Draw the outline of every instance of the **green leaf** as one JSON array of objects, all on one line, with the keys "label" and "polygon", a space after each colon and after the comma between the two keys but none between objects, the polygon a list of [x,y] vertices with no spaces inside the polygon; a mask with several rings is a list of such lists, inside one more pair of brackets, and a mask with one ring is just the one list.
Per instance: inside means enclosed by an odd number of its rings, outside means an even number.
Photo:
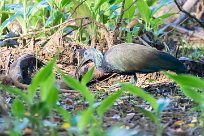
[{"label": "green leaf", "polygon": [[1,87],[8,92],[12,94],[14,94],[21,97],[27,104],[31,104],[32,101],[33,100],[29,99],[27,94],[23,92],[23,90],[17,88],[5,86],[5,85],[0,84],[0,88]]},{"label": "green leaf", "polygon": [[39,114],[37,115],[39,116],[43,119],[48,116],[51,109],[49,105],[48,107],[48,104],[45,102],[37,102],[31,106],[30,109],[31,115]]},{"label": "green leaf", "polygon": [[42,1],[33,6],[29,6],[27,7],[27,11],[26,15],[29,19],[31,17],[29,16],[34,16],[35,14],[36,13],[42,9],[47,8],[49,6],[47,2],[44,2]]},{"label": "green leaf", "polygon": [[161,19],[165,19],[175,14],[176,13],[165,13],[167,14],[162,14],[164,15],[157,17]]},{"label": "green leaf", "polygon": [[83,77],[81,81],[82,84],[86,85],[92,78],[92,77],[94,71],[94,67],[92,67]]},{"label": "green leaf", "polygon": [[50,94],[49,92],[48,96],[46,100],[46,102],[50,107],[54,107],[56,104],[59,98],[58,94],[59,95],[58,91],[59,92],[54,86],[50,91]]},{"label": "green leaf", "polygon": [[7,24],[8,25],[15,19],[19,16],[20,16],[24,15],[22,13],[22,11],[19,11],[17,12],[13,15],[8,18],[2,23],[0,27],[0,31],[2,31],[6,26],[7,28]]},{"label": "green leaf", "polygon": [[137,0],[137,2],[136,3],[140,14],[143,20],[147,23],[151,22],[150,21],[151,15],[151,10],[150,10],[148,5],[147,4],[144,0]]},{"label": "green leaf", "polygon": [[197,92],[197,90],[195,88],[184,86],[181,85],[181,89],[185,95],[197,103],[202,104],[200,103],[204,103],[204,99],[203,95],[200,94],[202,93]]},{"label": "green leaf", "polygon": [[133,84],[127,83],[121,83],[122,89],[125,90],[126,90],[131,93],[140,97],[150,103],[150,104],[154,109],[156,111],[158,110],[158,106],[157,101],[154,97],[138,87],[131,85]]},{"label": "green leaf", "polygon": [[71,3],[72,0],[62,0],[61,3],[61,8],[62,8],[70,3]]},{"label": "green leaf", "polygon": [[122,95],[122,91],[117,91],[117,92],[107,97],[102,101],[97,109],[97,112],[100,117],[102,117],[104,113],[104,112],[108,110],[108,108],[110,108],[118,98]]},{"label": "green leaf", "polygon": [[[124,9],[128,9],[127,11],[124,12],[124,18],[129,18],[129,19],[132,19],[135,14],[135,10],[136,8],[135,5],[132,5],[133,4],[133,0],[126,0],[124,5]],[[132,5],[131,8],[130,5]],[[129,7],[130,7],[130,8]]]},{"label": "green leaf", "polygon": [[152,122],[157,123],[158,118],[157,118],[156,114],[155,114],[152,112],[144,109],[140,107],[136,107],[137,110],[142,113],[152,121]]},{"label": "green leaf", "polygon": [[52,90],[56,88],[55,85],[55,76],[52,72],[46,79],[47,80],[42,81],[40,85],[40,96],[42,101],[46,101],[47,99],[48,97],[49,99],[49,95]]},{"label": "green leaf", "polygon": [[90,107],[84,111],[80,114],[80,118],[77,124],[80,131],[83,132],[86,127],[87,127],[92,118],[94,114],[93,111],[94,111],[93,107]]},{"label": "green leaf", "polygon": [[56,106],[55,109],[56,109],[59,114],[60,112],[60,114],[65,120],[67,122],[70,124],[71,120],[71,116],[69,112],[62,107],[58,106]]},{"label": "green leaf", "polygon": [[204,90],[204,80],[198,77],[193,76],[193,75],[182,74],[176,75],[178,74],[174,74],[167,72],[164,73],[168,76],[168,77],[172,79],[178,84],[182,86],[193,87],[198,88]]},{"label": "green leaf", "polygon": [[33,78],[31,83],[28,88],[29,97],[31,100],[34,95],[38,86],[47,79],[50,75],[51,73],[52,75],[54,64],[55,66],[55,59],[52,60],[37,73]]},{"label": "green leaf", "polygon": [[40,87],[40,91],[41,101],[43,101],[47,103],[50,107],[50,108],[55,106],[57,102],[59,97],[58,96],[58,91],[55,84],[56,84],[55,74],[53,73],[51,73],[47,78],[47,79],[41,82]]},{"label": "green leaf", "polygon": [[[89,5],[85,3],[87,2],[85,2],[81,4],[82,3],[76,0],[73,0],[74,5],[75,6],[71,7],[71,12],[73,13],[74,11],[74,14],[72,14],[72,17],[76,18],[81,17],[92,17],[92,13],[89,6],[87,6]],[[78,7],[77,9],[75,8]]]},{"label": "green leaf", "polygon": [[20,133],[13,130],[10,130],[9,132],[9,136],[17,136],[22,135]]},{"label": "green leaf", "polygon": [[81,93],[83,97],[85,97],[87,101],[88,101],[90,105],[92,105],[94,101],[94,97],[91,92],[90,92],[86,86],[86,85],[80,83],[79,81],[68,75],[66,75],[62,72],[60,71],[62,78],[67,85],[76,90],[80,91],[80,93]]},{"label": "green leaf", "polygon": [[95,6],[94,11],[98,10],[99,6],[100,8],[102,4],[108,1],[106,0],[97,0]]},{"label": "green leaf", "polygon": [[11,111],[14,116],[19,117],[20,117],[20,118],[24,116],[25,111],[24,106],[21,100],[20,100],[16,98],[13,102],[12,104]]},{"label": "green leaf", "polygon": [[159,0],[146,0],[146,1],[149,7],[150,6],[151,6]]}]

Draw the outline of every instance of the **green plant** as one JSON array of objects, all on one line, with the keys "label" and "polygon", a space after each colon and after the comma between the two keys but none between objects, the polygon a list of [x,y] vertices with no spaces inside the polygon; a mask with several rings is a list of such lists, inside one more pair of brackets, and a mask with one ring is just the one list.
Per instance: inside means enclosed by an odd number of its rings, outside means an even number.
[{"label": "green plant", "polygon": [[[102,119],[104,112],[108,110],[114,103],[122,94],[122,91],[118,91],[118,92],[112,94],[103,100],[100,104],[94,103],[94,96],[89,90],[86,85],[91,79],[93,72],[94,68],[91,69],[91,70],[86,73],[83,77],[81,82],[68,75],[66,75],[62,72],[60,72],[64,81],[72,88],[79,91],[84,98],[89,102],[89,106],[84,110],[79,112],[79,119],[77,123],[77,126],[80,134],[85,134],[87,128],[90,135],[104,135],[105,133],[102,129],[101,127]],[[95,108],[97,112],[96,116],[95,114]]]},{"label": "green plant", "polygon": [[[180,86],[183,93],[188,97],[198,104],[197,110],[198,108],[201,112],[200,119],[200,122],[203,129],[204,127],[204,79],[202,79],[198,77],[191,75],[182,74],[178,75],[170,73],[166,73],[167,76],[172,79]],[[204,131],[202,131],[202,135],[204,135]]]},{"label": "green plant", "polygon": [[164,30],[159,30],[159,26],[162,24],[164,24],[164,19],[168,18],[169,17],[174,14],[176,13],[166,13],[161,16],[160,16],[156,18],[154,16],[155,13],[162,7],[172,1],[170,0],[165,0],[159,3],[159,5],[155,7],[155,8],[151,10],[150,8],[151,4],[153,4],[156,2],[154,1],[149,1],[145,2],[144,0],[137,0],[136,5],[137,3],[138,10],[140,14],[142,19],[145,21],[145,25],[144,26],[145,30],[149,31],[154,33],[155,36],[159,36],[163,31]]},{"label": "green plant", "polygon": [[[86,129],[88,128],[89,134],[93,134],[94,135],[99,134],[96,132],[100,132],[102,136],[103,135],[105,134],[101,127],[103,116],[104,114],[114,103],[123,93],[124,91],[128,91],[128,92],[140,97],[150,103],[151,106],[153,107],[154,111],[149,111],[139,107],[136,108],[137,110],[145,115],[151,119],[157,126],[157,135],[159,136],[162,134],[163,128],[160,121],[160,117],[162,112],[168,105],[170,101],[169,99],[161,99],[157,100],[152,96],[141,89],[132,85],[132,84],[121,83],[121,90],[118,91],[105,98],[105,99],[95,106],[93,94],[90,92],[86,86],[87,82],[91,79],[91,76],[93,72],[93,67],[91,70],[84,75],[81,82],[75,79],[70,76],[64,74],[64,73],[60,72],[65,82],[68,85],[74,89],[79,91],[85,98],[89,103],[89,106],[85,110],[80,113],[80,117],[78,122],[77,124],[80,134],[84,134]],[[97,112],[97,114],[95,114],[95,108]],[[94,129],[96,130],[98,131],[94,131]]]},{"label": "green plant", "polygon": [[0,28],[0,32],[1,31],[14,20],[17,19],[21,26],[24,34],[27,34],[28,26],[32,27],[30,26],[36,25],[36,23],[43,17],[39,18],[35,17],[36,13],[42,9],[48,7],[48,4],[44,2],[43,1],[38,3],[33,6],[30,6],[26,7],[26,1],[24,1],[24,4],[5,4],[4,7],[7,12],[9,17],[5,20],[5,18],[3,23],[2,21],[2,24]]},{"label": "green plant", "polygon": [[[65,110],[57,104],[58,99],[58,90],[55,85],[55,76],[53,72],[53,68],[55,65],[55,61],[53,60],[49,63],[38,72],[34,77],[31,84],[30,85],[27,92],[25,92],[22,90],[15,88],[6,86],[1,84],[0,87],[7,91],[8,92],[17,95],[12,104],[11,111],[11,112],[15,119],[14,128],[9,131],[13,134],[22,134],[22,130],[27,127],[31,127],[33,131],[41,135],[45,132],[44,131],[43,127],[47,126],[55,131],[56,131],[57,127],[57,125],[53,122],[51,122],[47,120],[52,114],[55,111],[59,112],[64,118],[66,122],[70,123],[70,114]],[[36,96],[36,92],[39,88],[39,98],[35,98]]]},{"label": "green plant", "polygon": [[157,100],[151,95],[144,91],[138,87],[131,85],[133,84],[125,83],[121,83],[122,88],[121,88],[123,91],[127,91],[132,94],[138,96],[143,99],[145,100],[152,106],[153,110],[154,111],[151,111],[144,109],[140,107],[136,107],[137,110],[142,113],[149,118],[150,118],[153,123],[155,123],[157,130],[156,136],[161,136],[163,131],[163,127],[162,127],[160,119],[161,119],[161,114],[163,110],[167,107],[170,102],[170,100],[168,99],[163,99],[161,98]]},{"label": "green plant", "polygon": [[2,14],[1,20],[2,23],[0,28],[0,32],[2,32],[14,19],[18,20],[19,24],[20,24],[24,34],[26,35],[28,31],[33,30],[38,30],[38,28],[52,26],[59,24],[65,21],[69,16],[67,12],[63,14],[63,11],[69,9],[71,1],[63,0],[56,1],[48,0],[49,1],[43,0],[34,3],[24,0],[22,4],[6,4],[2,3],[1,5],[1,9],[4,14]]}]

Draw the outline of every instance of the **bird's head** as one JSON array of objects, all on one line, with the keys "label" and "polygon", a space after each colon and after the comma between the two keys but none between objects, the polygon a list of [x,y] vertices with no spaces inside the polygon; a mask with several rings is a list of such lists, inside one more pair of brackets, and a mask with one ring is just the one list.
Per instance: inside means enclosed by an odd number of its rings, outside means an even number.
[{"label": "bird's head", "polygon": [[83,58],[81,62],[77,68],[76,73],[78,73],[78,72],[82,66],[88,62],[89,61],[93,61],[95,64],[96,68],[99,68],[101,66],[103,58],[103,54],[98,50],[94,48],[89,48],[85,50],[83,54]]}]

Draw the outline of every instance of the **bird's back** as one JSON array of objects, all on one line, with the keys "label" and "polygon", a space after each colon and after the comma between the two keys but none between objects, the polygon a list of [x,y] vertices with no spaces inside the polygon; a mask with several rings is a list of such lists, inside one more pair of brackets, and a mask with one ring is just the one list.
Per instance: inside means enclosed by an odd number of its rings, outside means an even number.
[{"label": "bird's back", "polygon": [[119,44],[114,46],[105,53],[104,58],[103,64],[105,72],[114,72],[122,74],[132,74],[137,72],[138,73],[147,73],[156,72],[162,70],[169,70],[181,73],[181,72],[185,72],[185,66],[178,60],[172,56],[164,52],[159,51],[151,47],[149,47],[137,44],[129,44],[125,43],[123,44]]}]

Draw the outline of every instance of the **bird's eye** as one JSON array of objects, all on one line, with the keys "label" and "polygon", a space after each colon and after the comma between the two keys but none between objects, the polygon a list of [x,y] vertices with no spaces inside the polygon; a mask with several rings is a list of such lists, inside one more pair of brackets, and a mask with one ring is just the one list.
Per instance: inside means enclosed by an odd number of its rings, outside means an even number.
[{"label": "bird's eye", "polygon": [[87,55],[87,52],[85,52],[84,55]]}]

